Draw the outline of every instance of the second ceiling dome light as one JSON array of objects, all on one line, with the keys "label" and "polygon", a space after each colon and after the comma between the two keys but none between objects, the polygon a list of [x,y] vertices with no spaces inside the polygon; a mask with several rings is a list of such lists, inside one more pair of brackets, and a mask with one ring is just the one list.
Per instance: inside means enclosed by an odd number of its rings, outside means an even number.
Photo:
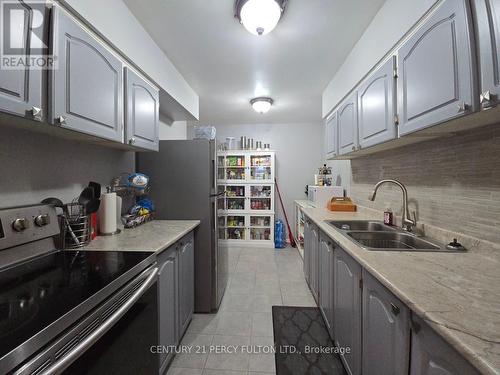
[{"label": "second ceiling dome light", "polygon": [[255,35],[265,35],[272,31],[276,26],[280,19],[285,7],[287,0],[236,0],[235,7],[235,15],[249,32]]}]

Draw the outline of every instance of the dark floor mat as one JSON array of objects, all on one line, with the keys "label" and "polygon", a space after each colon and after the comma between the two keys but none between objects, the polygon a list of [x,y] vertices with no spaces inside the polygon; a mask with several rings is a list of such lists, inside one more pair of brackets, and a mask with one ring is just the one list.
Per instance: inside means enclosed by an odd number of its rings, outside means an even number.
[{"label": "dark floor mat", "polygon": [[300,307],[272,306],[274,339],[276,350],[275,358],[277,375],[319,375],[323,374],[336,375],[343,375],[347,374],[338,354],[315,353],[314,350],[323,349],[334,349],[334,344],[330,338],[319,309],[315,307]]}]

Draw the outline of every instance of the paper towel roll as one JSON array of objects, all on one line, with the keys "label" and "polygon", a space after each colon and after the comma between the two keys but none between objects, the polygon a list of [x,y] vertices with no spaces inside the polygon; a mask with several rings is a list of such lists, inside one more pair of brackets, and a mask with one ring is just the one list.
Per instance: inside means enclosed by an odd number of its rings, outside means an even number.
[{"label": "paper towel roll", "polygon": [[118,196],[116,198],[116,212],[117,228],[121,230],[122,228],[123,230],[123,224],[121,219],[122,213],[122,197]]},{"label": "paper towel roll", "polygon": [[117,210],[116,206],[117,202],[117,198],[116,193],[106,193],[101,195],[101,202],[99,212],[99,230],[101,234],[111,234],[117,231]]}]

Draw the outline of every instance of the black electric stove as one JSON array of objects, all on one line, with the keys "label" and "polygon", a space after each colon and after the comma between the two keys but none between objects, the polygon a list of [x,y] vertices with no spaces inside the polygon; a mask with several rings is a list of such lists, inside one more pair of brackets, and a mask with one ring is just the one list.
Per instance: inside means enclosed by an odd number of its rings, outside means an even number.
[{"label": "black electric stove", "polygon": [[[52,235],[58,231],[58,226],[49,224],[58,220],[51,206],[20,207],[10,211],[0,210],[0,373],[7,372],[19,365],[99,305],[156,261],[154,254],[146,252],[130,252],[54,251]],[[50,218],[46,226],[27,225],[26,230],[17,231],[12,224],[19,218],[30,220],[38,215],[46,215]]]}]

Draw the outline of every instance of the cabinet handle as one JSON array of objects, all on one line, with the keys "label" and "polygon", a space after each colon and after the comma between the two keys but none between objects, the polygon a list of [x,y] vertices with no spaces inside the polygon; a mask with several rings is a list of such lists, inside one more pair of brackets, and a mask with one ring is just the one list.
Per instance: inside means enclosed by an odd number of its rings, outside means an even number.
[{"label": "cabinet handle", "polygon": [[391,307],[392,313],[396,316],[400,314],[400,308],[396,305],[393,303],[391,303]]},{"label": "cabinet handle", "polygon": [[483,108],[487,108],[491,106],[491,94],[489,90],[486,91],[480,94],[480,102]]},{"label": "cabinet handle", "polygon": [[60,124],[66,124],[66,118],[63,116],[59,116],[57,119],[57,120],[59,123]]},{"label": "cabinet handle", "polygon": [[132,145],[136,143],[136,139],[135,138],[131,138],[130,140],[129,138],[129,144]]},{"label": "cabinet handle", "polygon": [[468,105],[464,102],[458,105],[458,112],[461,113],[465,112],[468,108]]},{"label": "cabinet handle", "polygon": [[33,106],[31,110],[33,118],[34,117],[42,116],[41,115],[42,111],[41,108],[40,108]]}]

